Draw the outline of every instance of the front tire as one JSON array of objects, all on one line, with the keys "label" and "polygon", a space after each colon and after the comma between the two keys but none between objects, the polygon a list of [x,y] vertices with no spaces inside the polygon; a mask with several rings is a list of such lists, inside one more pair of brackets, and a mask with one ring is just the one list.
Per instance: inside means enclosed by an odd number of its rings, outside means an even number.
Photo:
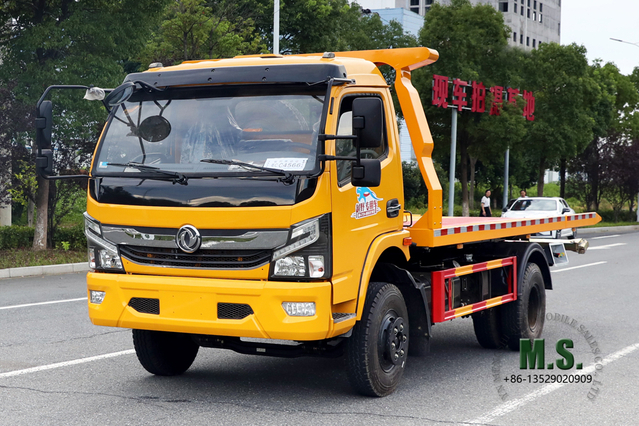
[{"label": "front tire", "polygon": [[133,341],[137,357],[142,366],[150,373],[162,376],[170,376],[179,375],[185,372],[192,364],[197,354],[199,347],[190,336],[186,334],[145,330],[133,330]]},{"label": "front tire", "polygon": [[534,263],[528,263],[523,278],[519,284],[518,295],[518,299],[513,302],[507,303],[502,306],[502,331],[504,335],[508,340],[508,345],[511,350],[519,350],[520,339],[527,339],[531,340],[540,338],[543,329],[546,303],[544,282],[542,273],[538,265]]},{"label": "front tire", "polygon": [[354,327],[353,334],[347,341],[347,363],[349,380],[354,389],[363,395],[380,397],[388,395],[394,391],[399,383],[403,374],[408,353],[409,331],[408,313],[404,299],[400,290],[393,284],[375,282],[369,284],[364,311],[362,318]]}]

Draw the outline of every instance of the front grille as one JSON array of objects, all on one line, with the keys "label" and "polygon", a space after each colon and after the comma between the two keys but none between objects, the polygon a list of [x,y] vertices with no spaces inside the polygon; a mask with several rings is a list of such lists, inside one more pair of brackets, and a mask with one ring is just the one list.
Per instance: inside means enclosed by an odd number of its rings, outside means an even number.
[{"label": "front grille", "polygon": [[147,298],[137,298],[135,297],[130,299],[128,305],[138,312],[143,313],[159,315],[160,313],[160,306],[159,299]]},{"label": "front grille", "polygon": [[178,268],[182,267],[206,269],[253,269],[268,263],[272,256],[272,250],[224,250],[202,249],[190,254],[175,248],[166,248],[124,245],[120,245],[121,255],[128,260],[139,264],[155,266],[165,266]]},{"label": "front grille", "polygon": [[218,303],[218,319],[235,319],[237,320],[242,319],[254,313],[250,305],[245,304],[225,303]]}]

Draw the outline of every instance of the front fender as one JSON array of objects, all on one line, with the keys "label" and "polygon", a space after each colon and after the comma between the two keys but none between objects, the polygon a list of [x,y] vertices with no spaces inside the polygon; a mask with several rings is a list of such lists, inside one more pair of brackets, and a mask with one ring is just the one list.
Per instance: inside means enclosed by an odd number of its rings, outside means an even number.
[{"label": "front fender", "polygon": [[380,235],[374,239],[368,249],[363,268],[361,273],[357,301],[357,321],[361,319],[368,287],[373,270],[382,256],[390,249],[394,248],[400,251],[394,250],[395,253],[401,253],[400,257],[404,256],[401,260],[406,261],[410,258],[409,247],[404,244],[404,239],[410,237],[410,232],[406,230],[401,230]]}]

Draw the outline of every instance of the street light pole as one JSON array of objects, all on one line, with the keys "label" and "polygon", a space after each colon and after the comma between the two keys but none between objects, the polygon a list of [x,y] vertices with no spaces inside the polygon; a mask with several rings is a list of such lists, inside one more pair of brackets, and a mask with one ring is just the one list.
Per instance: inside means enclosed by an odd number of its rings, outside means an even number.
[{"label": "street light pole", "polygon": [[639,41],[638,43],[634,43],[626,41],[619,39],[614,38],[610,38],[611,40],[623,43],[634,45],[638,47],[639,47]]},{"label": "street light pole", "polygon": [[274,0],[274,21],[273,44],[273,54],[277,55],[280,53],[279,50],[280,24],[280,0]]},{"label": "street light pole", "polygon": [[[610,38],[611,40],[627,44],[633,45],[639,47],[639,41],[638,43],[634,43],[626,41],[619,39],[614,38]],[[637,216],[636,221],[639,222],[639,195],[638,193],[637,200]]]}]

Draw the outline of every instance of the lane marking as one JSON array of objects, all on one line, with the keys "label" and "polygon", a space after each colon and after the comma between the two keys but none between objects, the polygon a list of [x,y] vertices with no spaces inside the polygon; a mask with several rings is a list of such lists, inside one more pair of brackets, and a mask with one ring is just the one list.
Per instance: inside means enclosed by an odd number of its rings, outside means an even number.
[{"label": "lane marking", "polygon": [[[503,404],[480,417],[470,421],[467,423],[479,424],[490,423],[495,419],[509,413],[530,402],[538,398],[548,394],[565,386],[568,383],[555,383],[542,386],[541,388],[526,395]],[[616,352],[604,358],[600,364],[604,366],[613,362],[639,349],[639,343],[635,343]],[[595,372],[595,365],[594,363],[574,374],[576,375],[585,374],[589,374]]]},{"label": "lane marking", "polygon": [[601,262],[597,262],[583,265],[565,268],[559,269],[551,269],[551,272],[554,273],[572,270],[587,267],[594,266],[607,263],[607,261],[599,261]]},{"label": "lane marking", "polygon": [[621,235],[619,234],[614,234],[616,235],[602,236],[590,238],[588,239],[593,240],[604,239],[609,238],[618,237]]},{"label": "lane marking", "polygon": [[612,247],[618,246],[622,246],[628,244],[626,243],[613,243],[615,244],[604,245],[602,246],[590,247],[586,250],[591,250],[608,249]]},{"label": "lane marking", "polygon": [[0,310],[12,309],[36,306],[54,304],[71,302],[80,301],[86,301],[88,297],[84,297],[82,298],[71,299],[52,301],[42,302],[36,303],[16,305],[1,307],[0,306]]},{"label": "lane marking", "polygon": [[30,368],[2,373],[0,373],[0,379],[38,372],[86,363],[131,354],[135,353],[134,349],[106,354],[84,358],[74,360],[51,364]]}]

